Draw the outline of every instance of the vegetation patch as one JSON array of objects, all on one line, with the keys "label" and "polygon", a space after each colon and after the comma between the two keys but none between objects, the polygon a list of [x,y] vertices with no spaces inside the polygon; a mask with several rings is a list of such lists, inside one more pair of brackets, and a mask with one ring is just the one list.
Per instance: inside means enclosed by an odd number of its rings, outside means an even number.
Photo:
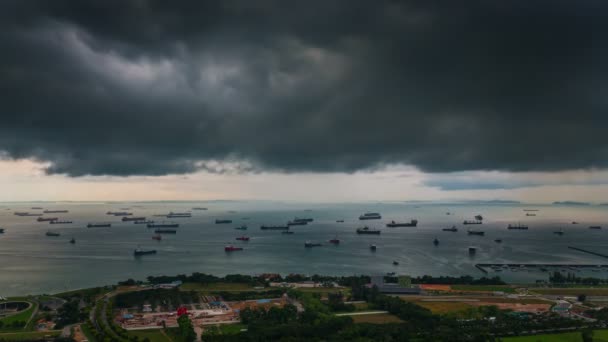
[{"label": "vegetation patch", "polygon": [[139,330],[129,331],[128,334],[129,337],[137,337],[140,341],[144,341],[146,339],[151,342],[169,342],[171,341],[167,335],[163,334],[162,330],[158,329],[151,330]]},{"label": "vegetation patch", "polygon": [[255,289],[250,284],[244,283],[231,283],[219,282],[217,283],[185,283],[180,286],[180,290],[185,291],[200,291],[204,292],[225,291],[234,292],[247,291],[251,291]]},{"label": "vegetation patch", "polygon": [[577,296],[583,294],[590,296],[608,296],[608,288],[536,288],[532,291],[539,294],[550,295],[554,295]]}]

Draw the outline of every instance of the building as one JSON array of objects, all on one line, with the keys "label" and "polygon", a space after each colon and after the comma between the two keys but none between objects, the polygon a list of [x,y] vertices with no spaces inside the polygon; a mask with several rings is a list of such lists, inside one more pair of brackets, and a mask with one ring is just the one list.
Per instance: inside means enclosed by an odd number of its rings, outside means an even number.
[{"label": "building", "polygon": [[407,276],[399,276],[397,283],[387,283],[384,275],[371,276],[371,283],[367,286],[372,287],[377,287],[378,291],[382,293],[393,294],[407,294],[416,295],[421,293],[421,290],[419,286],[411,284],[411,279]]}]

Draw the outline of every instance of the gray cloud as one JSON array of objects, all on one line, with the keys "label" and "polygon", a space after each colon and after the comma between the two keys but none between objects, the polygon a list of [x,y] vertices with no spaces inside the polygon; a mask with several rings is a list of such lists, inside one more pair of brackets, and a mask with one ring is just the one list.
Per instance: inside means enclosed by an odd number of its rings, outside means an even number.
[{"label": "gray cloud", "polygon": [[[0,93],[0,148],[11,158],[32,158],[52,163],[47,172],[74,175],[156,175],[191,172],[198,169],[247,171],[267,169],[288,172],[354,171],[394,163],[411,164],[425,171],[500,170],[510,171],[563,170],[608,166],[607,105],[605,93],[608,70],[605,61],[608,56],[608,3],[597,1],[578,3],[562,1],[469,1],[465,3],[416,1],[333,1],[329,2],[241,1],[61,1],[7,1],[0,3]],[[217,161],[228,161],[229,167],[218,166]]]}]

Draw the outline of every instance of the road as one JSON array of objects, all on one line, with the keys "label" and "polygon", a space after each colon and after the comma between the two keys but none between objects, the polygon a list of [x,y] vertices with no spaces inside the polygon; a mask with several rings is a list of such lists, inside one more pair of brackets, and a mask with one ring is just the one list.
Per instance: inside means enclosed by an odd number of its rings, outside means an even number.
[{"label": "road", "polygon": [[342,313],[334,315],[336,316],[354,316],[363,315],[382,314],[386,314],[390,312],[386,311],[366,311],[364,312],[360,312]]}]

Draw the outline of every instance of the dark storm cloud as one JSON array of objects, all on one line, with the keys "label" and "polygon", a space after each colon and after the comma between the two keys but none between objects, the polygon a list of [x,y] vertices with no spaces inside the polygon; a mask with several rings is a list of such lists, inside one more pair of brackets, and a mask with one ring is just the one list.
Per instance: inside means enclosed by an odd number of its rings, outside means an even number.
[{"label": "dark storm cloud", "polygon": [[0,148],[9,158],[33,158],[50,163],[49,173],[117,175],[185,173],[200,169],[214,170],[351,171],[395,163],[412,164],[426,171],[497,170],[522,171],[606,167],[608,163],[607,107],[608,71],[608,3],[600,1],[470,1],[464,2],[400,1],[299,1],[14,1],[0,2]]}]

